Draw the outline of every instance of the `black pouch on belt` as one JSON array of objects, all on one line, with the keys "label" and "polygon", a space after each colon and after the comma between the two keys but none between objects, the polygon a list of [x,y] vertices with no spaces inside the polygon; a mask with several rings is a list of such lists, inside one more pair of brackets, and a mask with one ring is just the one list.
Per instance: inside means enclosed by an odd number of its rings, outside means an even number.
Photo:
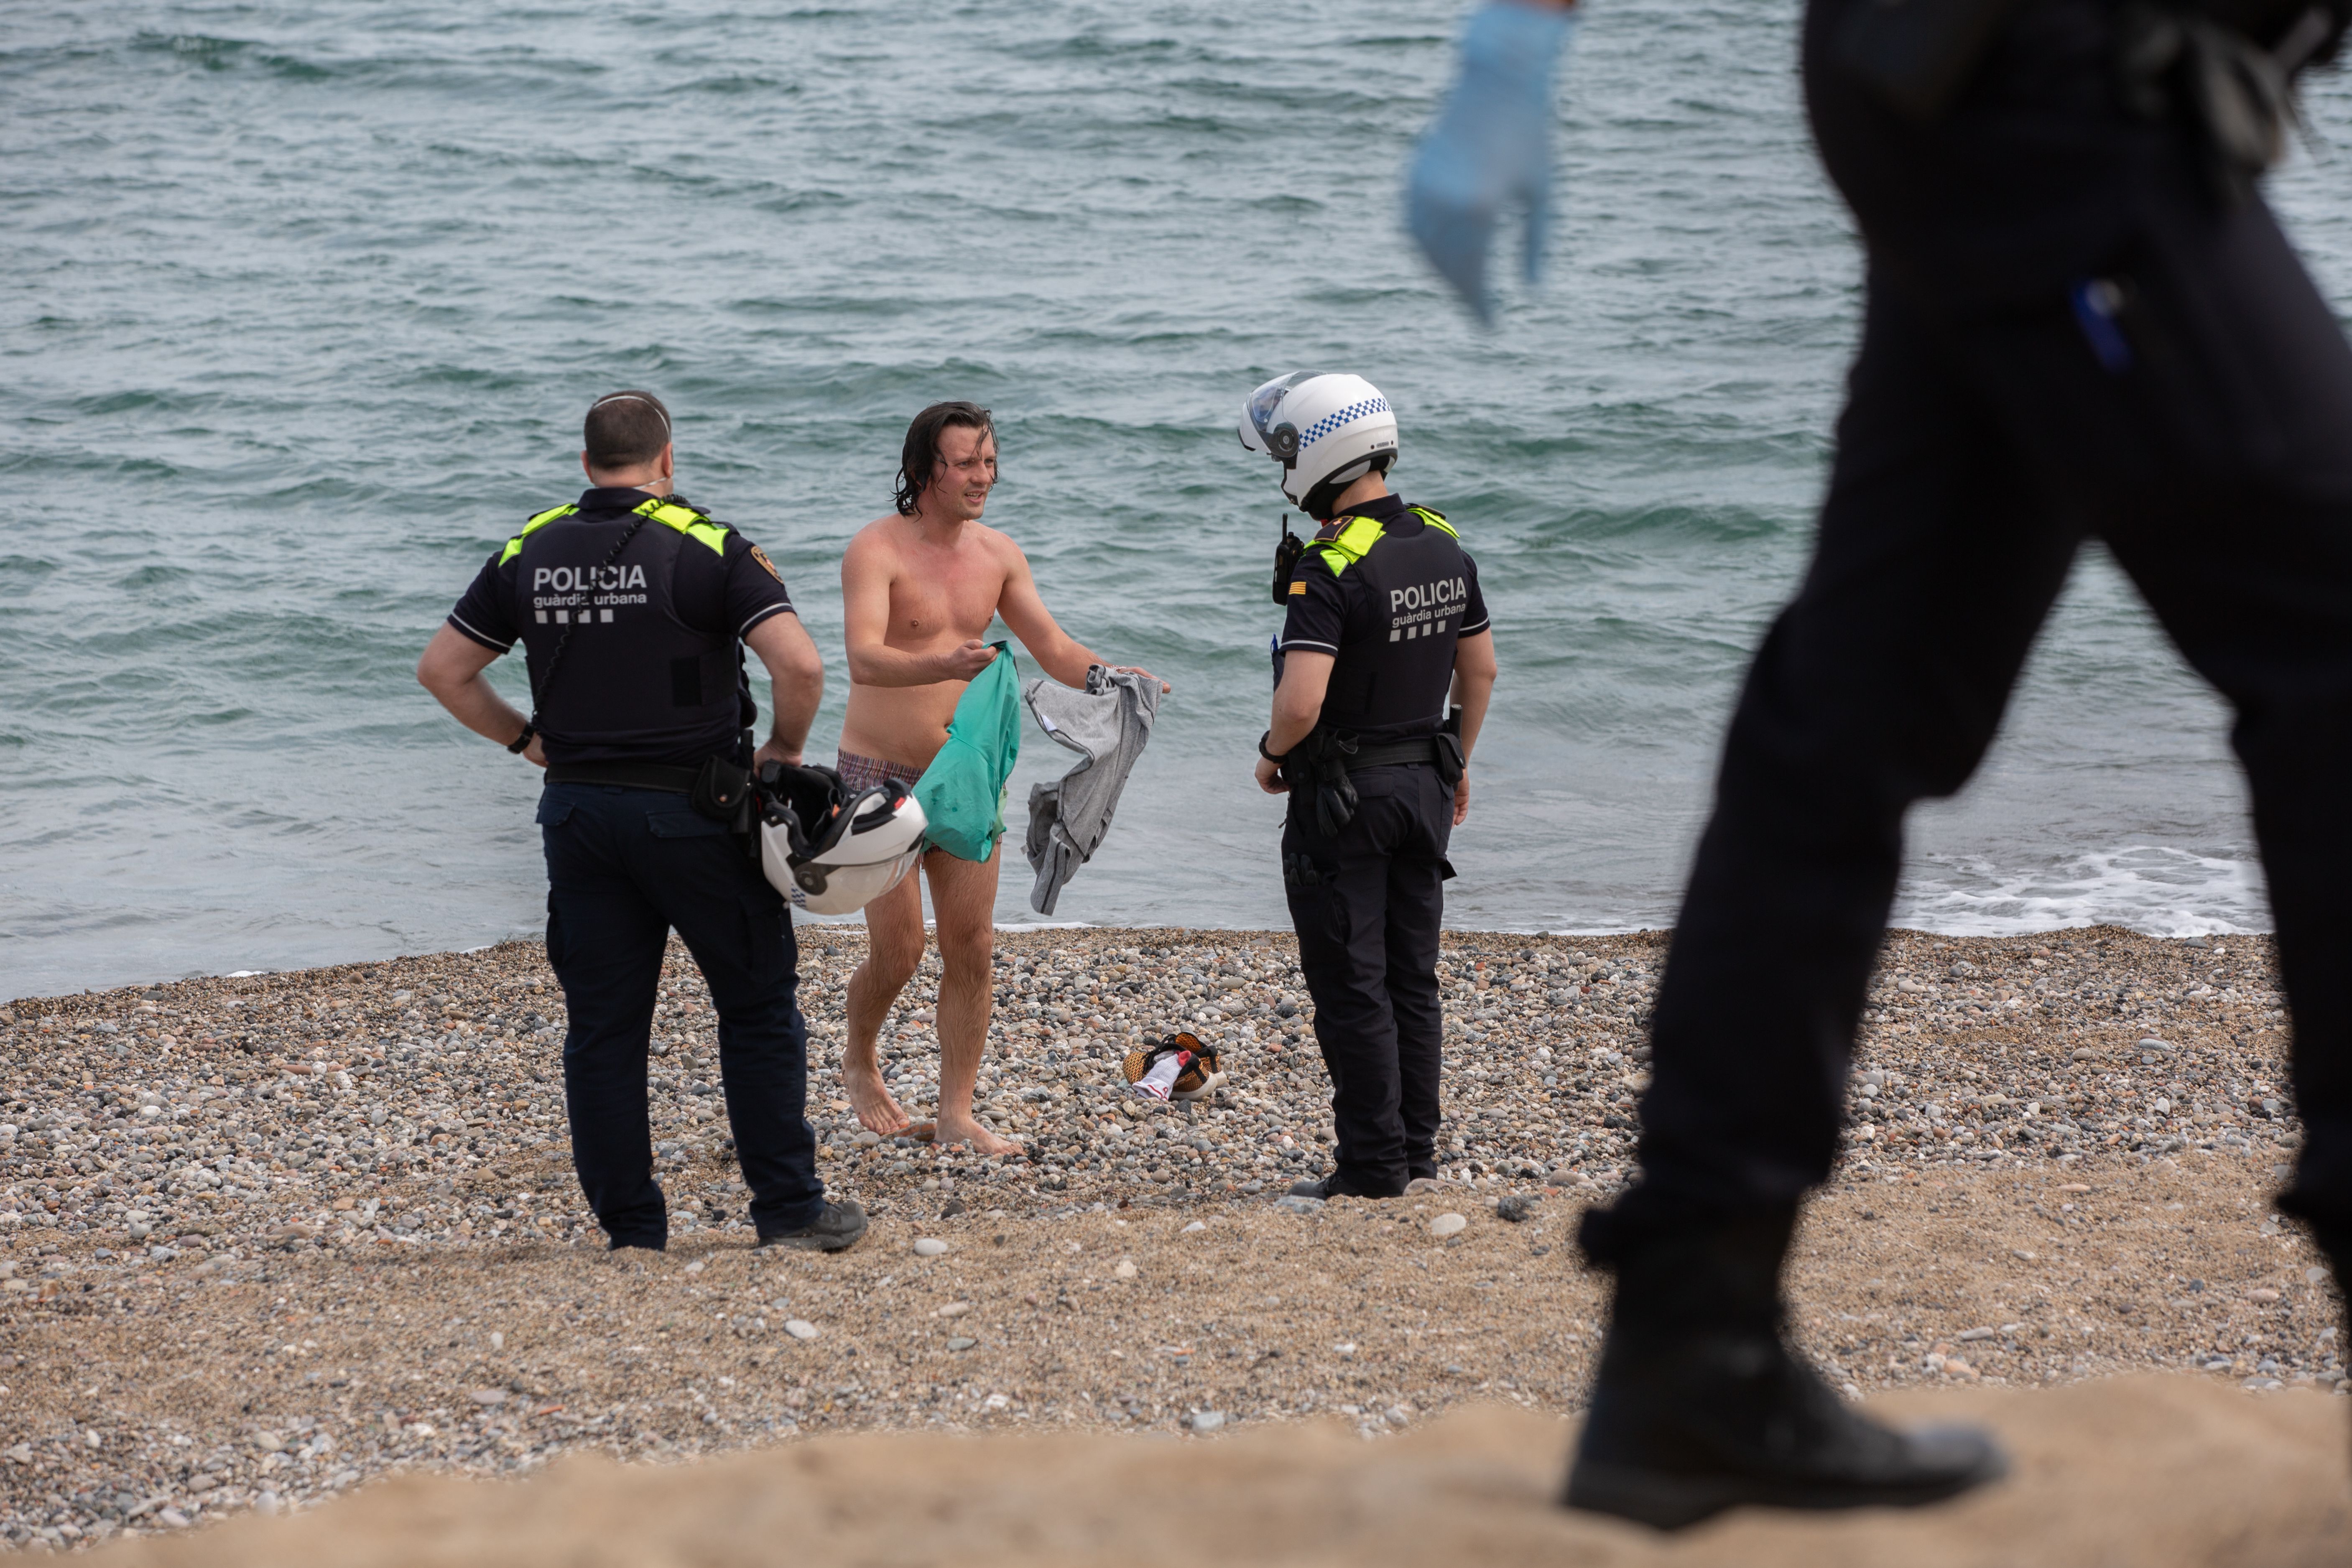
[{"label": "black pouch on belt", "polygon": [[1466,756],[1459,736],[1465,710],[1459,705],[1451,707],[1444,725],[1433,737],[1434,752],[1433,762],[1441,782],[1449,792],[1456,787],[1466,769]]},{"label": "black pouch on belt", "polygon": [[707,759],[697,772],[688,800],[693,810],[706,817],[727,825],[735,833],[747,836],[752,832],[754,818],[754,795],[751,773],[725,757],[715,755]]},{"label": "black pouch on belt", "polygon": [[1837,63],[1865,84],[1883,103],[1917,122],[1927,123],[1939,119],[1968,87],[2001,26],[2020,0],[1849,0],[1833,44]]},{"label": "black pouch on belt", "polygon": [[1448,731],[1441,731],[1433,737],[1434,747],[1433,765],[1441,782],[1449,792],[1456,787],[1464,774],[1466,765],[1459,737]]}]

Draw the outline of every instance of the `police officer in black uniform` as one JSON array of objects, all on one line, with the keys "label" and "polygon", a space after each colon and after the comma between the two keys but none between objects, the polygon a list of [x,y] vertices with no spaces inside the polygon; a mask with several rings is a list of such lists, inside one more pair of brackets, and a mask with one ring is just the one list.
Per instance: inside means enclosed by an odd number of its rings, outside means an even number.
[{"label": "police officer in black uniform", "polygon": [[1849,1056],[1897,878],[1906,807],[1958,790],[1980,760],[2036,632],[2085,539],[2104,540],[2190,663],[2232,703],[2294,1021],[2294,1080],[2308,1138],[2280,1207],[2307,1222],[2342,1285],[2352,1286],[2352,828],[2343,800],[2352,764],[2352,350],[2259,195],[2258,177],[2282,150],[2294,73],[2338,49],[2347,0],[1944,0],[1937,5],[1811,0],[1803,37],[1807,99],[1825,164],[1856,215],[1867,248],[1865,320],[1811,571],[1759,649],[1730,726],[1717,789],[1658,997],[1637,1184],[1581,1226],[1587,1256],[1615,1275],[1615,1304],[1566,1501],[1673,1527],[1745,1501],[1819,1508],[1924,1503],[2000,1475],[2000,1451],[1980,1433],[1896,1433],[1855,1415],[1786,1343],[1779,1278],[1802,1196],[1831,1172]]},{"label": "police officer in black uniform", "polygon": [[1292,535],[1277,557],[1276,592],[1288,614],[1276,649],[1272,724],[1260,742],[1259,785],[1290,797],[1281,847],[1286,891],[1333,1094],[1336,1170],[1292,1187],[1297,1195],[1400,1196],[1412,1179],[1435,1175],[1443,1021],[1436,970],[1449,833],[1468,813],[1467,767],[1496,673],[1493,643],[1474,564],[1444,517],[1391,496],[1383,478],[1397,456],[1397,423],[1385,397],[1360,376],[1300,373],[1266,384],[1244,407],[1243,443],[1284,463],[1284,493],[1322,525],[1302,550]]},{"label": "police officer in black uniform", "polygon": [[[537,514],[488,562],[421,658],[418,679],[462,723],[548,770],[539,812],[550,882],[547,948],[570,1012],[563,1068],[575,1167],[589,1204],[614,1247],[665,1247],[668,1215],[654,1170],[647,1114],[647,1044],[668,931],[677,931],[705,976],[718,1016],[722,1089],[760,1242],[835,1251],[854,1244],[866,1224],[857,1205],[826,1201],[804,1112],[807,1061],[787,906],[747,852],[741,807],[755,709],[741,655],[747,644],[772,676],[772,731],[755,757],[796,764],[823,689],[823,665],[771,560],[752,542],[676,494],[669,415],[654,395],[631,389],[599,399],[586,415],[582,461],[591,486],[576,502]],[[524,644],[536,710],[527,720],[495,693],[483,671],[519,640]]]}]

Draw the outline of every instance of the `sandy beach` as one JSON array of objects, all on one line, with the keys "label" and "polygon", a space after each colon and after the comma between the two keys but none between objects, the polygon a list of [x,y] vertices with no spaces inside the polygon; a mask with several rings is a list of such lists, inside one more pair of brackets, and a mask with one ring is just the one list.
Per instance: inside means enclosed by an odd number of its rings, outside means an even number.
[{"label": "sandy beach", "polygon": [[[1622,1182],[1662,936],[1448,935],[1447,1181],[1393,1203],[1279,1204],[1294,1173],[1319,1172],[1329,1121],[1284,934],[1065,930],[1003,934],[988,1114],[1033,1150],[1005,1163],[858,1137],[830,1068],[856,928],[803,931],[816,1121],[829,1184],[876,1214],[869,1239],[841,1257],[754,1254],[726,1147],[707,1006],[689,965],[673,964],[655,1066],[656,1132],[677,1228],[668,1255],[604,1254],[571,1180],[561,1111],[561,1004],[535,946],[21,1001],[0,1009],[12,1098],[1,1105],[0,1528],[13,1542],[75,1545],[310,1506],[403,1470],[511,1475],[572,1453],[668,1460],[879,1431],[1122,1431],[1318,1454],[1331,1429],[1425,1456],[1526,1448],[1509,1421],[1549,1423],[1517,1488],[1556,1468],[1587,1378],[1601,1297],[1569,1244],[1578,1209]],[[2283,1086],[2284,1025],[2263,939],[2158,941],[2105,927],[2008,940],[1893,935],[1874,988],[1845,1163],[1809,1219],[1791,1273],[1799,1336],[1854,1396],[2015,1401],[2067,1384],[2178,1402],[2214,1433],[2311,1405],[2343,1459],[2337,1304],[2309,1248],[2265,1202],[2301,1131]],[[1126,1094],[1116,1064],[1129,1037],[1181,1026],[1220,1040],[1232,1079],[1212,1103],[1144,1108]],[[886,1041],[902,1099],[919,1103],[935,1051],[919,981]],[[2095,1426],[2117,1410],[2073,1391],[2030,1396]]]},{"label": "sandy beach", "polygon": [[1514,1563],[1582,1568],[2059,1568],[2118,1563],[2233,1568],[2315,1568],[2340,1563],[2352,1521],[2343,1478],[2342,1405],[2301,1394],[2260,1401],[2176,1379],[2132,1378],[2029,1395],[1989,1389],[1897,1394],[1878,1402],[1894,1419],[1982,1419],[1999,1430],[2018,1462],[2015,1479],[1943,1509],[1830,1517],[1740,1512],[1673,1538],[1553,1507],[1565,1425],[1554,1417],[1484,1404],[1373,1447],[1331,1422],[1274,1426],[1200,1444],[1042,1433],[974,1439],[938,1435],[866,1434],[793,1444],[679,1469],[572,1457],[526,1483],[482,1485],[448,1478],[397,1479],[314,1514],[115,1544],[101,1556],[129,1568],[308,1568],[322,1561],[362,1568],[429,1563],[464,1568],[556,1562],[582,1568],[755,1568],[782,1555],[817,1563],[1163,1565]]}]

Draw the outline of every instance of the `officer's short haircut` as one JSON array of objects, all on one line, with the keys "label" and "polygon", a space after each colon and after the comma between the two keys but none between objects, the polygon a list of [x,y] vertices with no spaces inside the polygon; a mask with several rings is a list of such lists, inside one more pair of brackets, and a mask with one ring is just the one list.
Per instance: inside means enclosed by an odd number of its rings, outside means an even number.
[{"label": "officer's short haircut", "polygon": [[583,424],[583,449],[590,467],[605,471],[632,468],[652,461],[672,439],[669,415],[661,401],[650,392],[630,389],[605,395],[590,406]]},{"label": "officer's short haircut", "polygon": [[909,425],[902,450],[902,463],[897,478],[895,502],[898,513],[909,517],[917,512],[920,497],[934,478],[939,459],[940,433],[950,426],[980,430],[985,437],[993,438],[992,416],[989,410],[966,400],[937,403],[923,409]]}]

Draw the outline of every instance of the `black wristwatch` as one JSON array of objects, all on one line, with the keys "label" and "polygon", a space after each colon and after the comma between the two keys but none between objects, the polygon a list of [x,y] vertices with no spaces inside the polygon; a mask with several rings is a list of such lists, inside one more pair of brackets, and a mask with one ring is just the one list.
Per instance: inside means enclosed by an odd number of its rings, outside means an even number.
[{"label": "black wristwatch", "polygon": [[1278,755],[1270,752],[1267,748],[1267,742],[1270,737],[1270,729],[1263,732],[1257,745],[1257,749],[1262,758],[1277,765],[1283,764],[1286,760],[1286,753]]},{"label": "black wristwatch", "polygon": [[520,755],[523,753],[537,732],[535,721],[527,721],[515,741],[507,745],[506,749],[512,754]]}]

